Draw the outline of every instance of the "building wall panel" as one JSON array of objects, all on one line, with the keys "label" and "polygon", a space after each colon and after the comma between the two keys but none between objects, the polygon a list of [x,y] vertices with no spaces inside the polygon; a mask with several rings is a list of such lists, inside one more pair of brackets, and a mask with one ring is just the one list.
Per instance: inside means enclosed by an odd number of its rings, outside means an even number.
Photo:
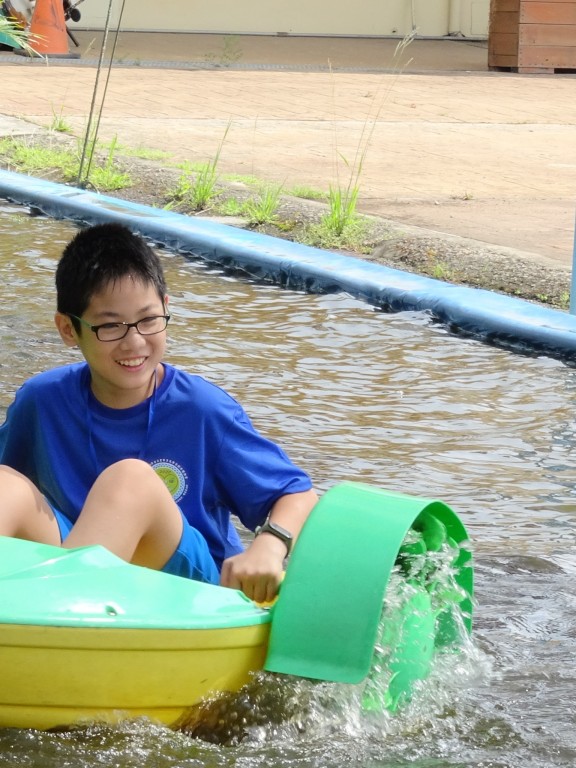
[{"label": "building wall panel", "polygon": [[[267,0],[220,0],[216,3],[206,3],[199,0],[172,0],[168,3],[158,3],[151,0],[126,0],[121,25],[123,30],[179,32],[207,32],[229,34],[282,34],[368,36],[407,35],[415,25],[419,35],[431,37],[448,35],[451,16],[463,15],[463,25],[470,30],[473,7],[475,28],[479,27],[479,15],[486,14],[485,33],[487,33],[489,0],[356,0],[352,3],[338,0]],[[104,27],[109,4],[100,0],[87,0],[81,5],[82,16],[81,27],[100,29]],[[111,18],[112,24],[117,25],[120,2],[115,1]]]}]

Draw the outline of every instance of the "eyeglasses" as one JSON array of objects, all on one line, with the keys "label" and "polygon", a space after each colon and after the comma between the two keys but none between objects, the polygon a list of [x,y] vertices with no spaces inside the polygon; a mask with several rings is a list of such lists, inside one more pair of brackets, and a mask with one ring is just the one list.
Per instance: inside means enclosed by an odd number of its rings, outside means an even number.
[{"label": "eyeglasses", "polygon": [[140,335],[147,336],[158,334],[165,330],[170,319],[170,315],[164,315],[145,317],[134,323],[118,322],[113,322],[96,325],[92,325],[86,321],[79,317],[70,313],[65,313],[70,317],[78,321],[95,333],[98,340],[104,342],[110,342],[122,339],[126,336],[130,328],[135,328]]}]

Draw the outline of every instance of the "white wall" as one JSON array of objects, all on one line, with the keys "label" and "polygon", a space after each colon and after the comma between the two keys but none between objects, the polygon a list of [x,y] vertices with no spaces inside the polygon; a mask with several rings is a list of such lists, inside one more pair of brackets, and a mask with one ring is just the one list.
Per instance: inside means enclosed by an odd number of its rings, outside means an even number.
[{"label": "white wall", "polygon": [[460,0],[453,4],[458,6],[459,27],[458,31],[468,37],[487,37],[489,25],[490,0]]},{"label": "white wall", "polygon": [[[489,0],[289,0],[218,0],[209,4],[202,0],[167,0],[161,4],[155,0],[126,0],[121,24],[122,30],[154,31],[276,34],[349,35],[390,36],[407,34],[416,26],[418,34],[424,36],[442,36],[452,32],[462,32],[467,35],[487,35],[488,25]],[[109,0],[84,0],[79,8],[83,15],[79,27],[103,28],[110,5]],[[116,25],[122,0],[112,0],[111,23]]]}]

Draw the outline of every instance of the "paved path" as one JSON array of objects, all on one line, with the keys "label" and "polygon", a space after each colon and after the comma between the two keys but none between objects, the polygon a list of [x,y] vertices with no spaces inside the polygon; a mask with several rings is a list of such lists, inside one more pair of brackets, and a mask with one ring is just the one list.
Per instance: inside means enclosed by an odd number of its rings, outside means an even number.
[{"label": "paved path", "polygon": [[[571,263],[576,205],[576,75],[562,74],[543,76],[458,70],[451,58],[452,71],[406,67],[401,71],[295,71],[285,68],[170,69],[164,66],[112,68],[102,115],[99,136],[106,141],[116,136],[120,144],[166,150],[177,160],[202,161],[213,157],[229,124],[219,164],[222,172],[254,175],[290,186],[298,184],[325,190],[333,183],[347,184],[352,166],[362,157],[360,180],[362,210],[395,220],[522,250],[567,266]],[[18,62],[0,54],[1,91],[0,113],[46,127],[59,114],[80,134],[86,123],[95,84],[95,68],[68,61],[65,65]],[[16,124],[0,118],[0,135],[14,133]],[[101,98],[104,71],[97,95]]]}]

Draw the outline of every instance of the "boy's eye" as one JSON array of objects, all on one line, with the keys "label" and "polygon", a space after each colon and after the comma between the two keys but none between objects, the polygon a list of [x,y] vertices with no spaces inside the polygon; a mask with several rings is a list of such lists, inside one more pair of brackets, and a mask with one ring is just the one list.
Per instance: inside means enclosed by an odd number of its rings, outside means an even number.
[{"label": "boy's eye", "polygon": [[158,323],[164,320],[158,316],[151,316],[141,319],[138,323],[138,329],[145,331],[154,328]]},{"label": "boy's eye", "polygon": [[98,330],[109,331],[114,331],[119,329],[123,327],[121,323],[105,323],[107,324],[102,324],[98,326]]}]

